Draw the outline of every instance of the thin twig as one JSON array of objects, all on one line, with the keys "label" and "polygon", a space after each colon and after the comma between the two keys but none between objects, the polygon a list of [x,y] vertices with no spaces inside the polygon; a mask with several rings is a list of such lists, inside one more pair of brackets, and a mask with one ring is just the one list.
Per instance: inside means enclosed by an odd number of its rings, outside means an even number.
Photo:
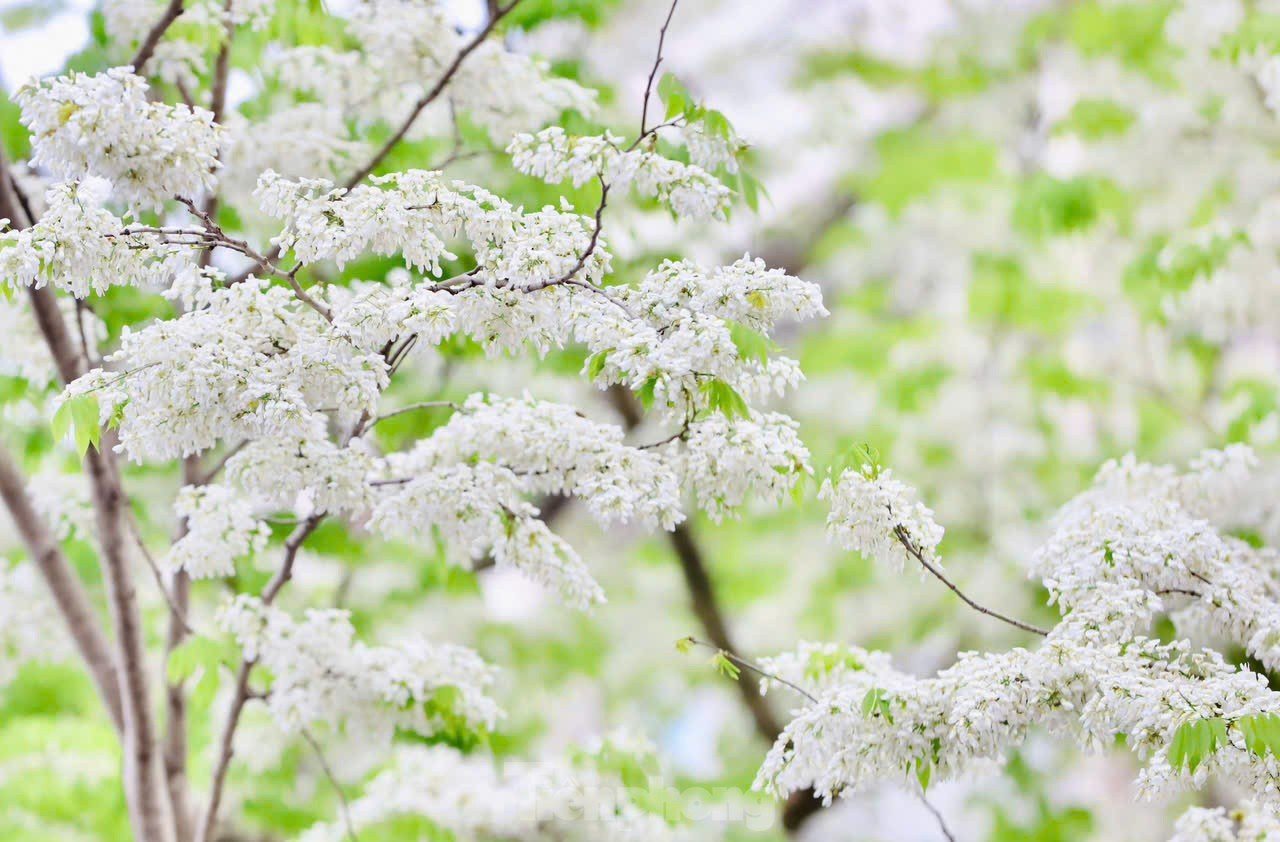
[{"label": "thin twig", "polygon": [[901,525],[894,526],[894,534],[902,545],[924,568],[945,585],[963,601],[972,608],[983,614],[993,617],[1019,629],[1046,637],[1050,632],[1041,628],[1012,618],[981,605],[966,595],[917,549]]},{"label": "thin twig", "polygon": [[941,812],[925,797],[923,793],[919,793],[918,798],[935,818],[942,833],[949,842],[956,842],[956,838],[950,830]]},{"label": "thin twig", "polygon": [[341,803],[341,809],[347,835],[352,842],[358,842],[358,838],[351,820],[349,803],[345,793],[328,764],[318,742],[307,728],[303,728],[300,733],[313,751],[322,770],[338,796]]},{"label": "thin twig", "polygon": [[688,636],[683,641],[713,650],[726,658],[736,665],[769,680],[774,681],[791,689],[813,703],[817,703],[818,699],[803,688],[777,675],[764,670],[751,662],[726,649],[709,642],[704,641],[692,636]]},{"label": "thin twig", "polygon": [[658,44],[655,59],[648,76],[643,97],[642,114],[640,129],[640,139],[650,133],[647,127],[647,115],[655,77],[663,59],[663,50],[665,42],[665,38],[679,0],[673,0],[665,20],[659,32]]},{"label": "thin twig", "polygon": [[478,34],[461,49],[433,86],[416,101],[410,113],[397,130],[378,150],[369,161],[352,175],[345,184],[345,188],[349,190],[359,184],[375,170],[405,136],[422,111],[440,95],[452,80],[466,59],[483,43],[496,27],[498,23],[518,5],[520,0],[513,1],[498,8]]},{"label": "thin twig", "polygon": [[555,285],[573,282],[576,276],[584,267],[587,261],[597,248],[602,227],[602,217],[607,205],[607,199],[610,186],[604,181],[603,176],[598,176],[601,187],[601,199],[594,216],[594,229],[587,247],[580,255],[572,268],[559,277],[542,281],[522,288],[526,292],[533,292]]},{"label": "thin twig", "polygon": [[147,546],[136,518],[131,510],[125,519],[131,531],[136,544],[153,575],[157,587],[168,606],[173,617],[179,622],[186,633],[199,636],[190,624],[183,611],[179,608],[170,592],[164,583],[164,578],[154,557]]},{"label": "thin twig", "polygon": [[170,0],[161,17],[148,32],[137,53],[131,62],[135,74],[142,75],[142,71],[146,64],[152,56],[160,40],[168,29],[184,11],[184,0]]},{"label": "thin twig", "polygon": [[376,416],[368,425],[368,429],[383,421],[401,415],[425,409],[446,408],[459,410],[461,405],[452,401],[422,401]]}]

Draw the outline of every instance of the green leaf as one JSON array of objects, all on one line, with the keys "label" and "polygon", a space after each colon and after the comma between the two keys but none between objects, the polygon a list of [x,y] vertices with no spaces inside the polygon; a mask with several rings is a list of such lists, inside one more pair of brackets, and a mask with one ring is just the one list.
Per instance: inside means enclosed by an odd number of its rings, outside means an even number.
[{"label": "green leaf", "polygon": [[687,654],[692,651],[696,643],[693,637],[685,637],[675,642],[675,647],[678,652],[682,654]]},{"label": "green leaf", "polygon": [[694,104],[692,95],[681,81],[674,74],[667,72],[661,78],[657,87],[657,93],[666,106],[666,112],[665,119],[670,120],[689,111]]},{"label": "green leaf", "polygon": [[65,400],[55,414],[51,422],[52,432],[55,438],[61,440],[71,433],[78,453],[83,454],[92,443],[95,447],[100,444],[101,430],[99,419],[100,406],[96,394],[88,393]]},{"label": "green leaf", "polygon": [[761,363],[767,363],[770,351],[775,347],[768,337],[746,326],[736,322],[729,322],[730,330],[732,340],[737,348],[740,358],[744,360],[756,360]]},{"label": "green leaf", "polygon": [[724,651],[719,651],[712,657],[712,663],[721,674],[736,681],[740,675],[740,669],[729,657]]},{"label": "green leaf", "polygon": [[587,361],[586,367],[588,378],[594,380],[602,373],[606,364],[611,349],[606,349],[592,355]]},{"label": "green leaf", "polygon": [[1244,737],[1247,750],[1259,757],[1264,757],[1269,753],[1280,758],[1280,715],[1273,714],[1256,714],[1242,717],[1235,722]]},{"label": "green leaf", "polygon": [[656,377],[652,377],[641,386],[637,394],[640,401],[643,407],[646,411],[652,408],[654,402],[656,385],[658,381]]},{"label": "green leaf", "polygon": [[708,405],[711,410],[720,412],[730,419],[738,417],[747,418],[751,414],[748,405],[738,392],[732,386],[717,378],[704,383],[701,388],[708,400]]},{"label": "green leaf", "polygon": [[886,691],[880,688],[872,688],[865,694],[862,704],[862,712],[864,716],[873,717],[877,716],[882,717],[892,724],[893,720],[890,697]]},{"label": "green leaf", "polygon": [[1227,743],[1227,723],[1220,716],[1208,719],[1194,720],[1182,724],[1174,733],[1169,745],[1168,754],[1169,763],[1176,771],[1186,767],[1192,773],[1222,745]]}]

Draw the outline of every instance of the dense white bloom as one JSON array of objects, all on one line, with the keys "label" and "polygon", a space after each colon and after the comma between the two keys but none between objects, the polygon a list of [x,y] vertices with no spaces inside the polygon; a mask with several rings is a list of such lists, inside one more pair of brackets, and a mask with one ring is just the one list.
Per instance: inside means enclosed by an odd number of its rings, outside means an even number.
[{"label": "dense white bloom", "polygon": [[254,597],[241,594],[223,608],[218,618],[222,628],[233,634],[247,658],[263,664],[275,678],[266,704],[283,729],[296,730],[321,722],[381,746],[388,744],[396,730],[406,730],[424,736],[462,730],[492,729],[503,713],[487,693],[494,680],[494,670],[468,648],[420,639],[404,640],[388,646],[371,646],[357,640],[346,611],[309,609],[301,622]]},{"label": "dense white bloom", "polygon": [[187,263],[186,249],[158,242],[154,237],[128,233],[126,224],[104,207],[111,186],[101,178],[91,177],[83,180],[61,183],[51,188],[46,197],[48,206],[38,222],[30,229],[0,232],[0,278],[15,286],[43,287],[50,284],[80,298],[103,293],[112,285],[160,286]]},{"label": "dense white bloom", "polygon": [[581,498],[594,517],[604,525],[637,519],[650,527],[672,528],[681,519],[676,478],[656,454],[623,444],[623,431],[617,427],[588,420],[571,407],[524,397],[516,400],[473,394],[445,426],[408,453],[390,457],[392,470],[407,477],[451,463],[495,462],[519,476],[529,492],[567,494]]},{"label": "dense white bloom", "polygon": [[171,547],[164,561],[171,570],[183,570],[195,579],[230,576],[235,574],[235,560],[263,552],[270,537],[270,526],[255,517],[252,501],[229,486],[218,484],[200,486],[185,486],[179,491],[174,504],[175,513],[186,521],[186,531]]},{"label": "dense white bloom", "polygon": [[[0,295],[0,335],[6,339],[0,346],[0,375],[21,377],[37,388],[46,386],[56,381],[57,373],[55,363],[41,334],[28,300],[24,297]],[[105,338],[105,324],[88,308],[77,309],[70,298],[58,298],[58,304],[64,319],[73,326],[78,319],[89,348],[95,353],[99,343]],[[4,264],[4,252],[0,250],[0,265]]]},{"label": "dense white bloom", "polygon": [[[609,765],[626,750],[608,741],[593,751],[580,751],[568,757],[553,756],[539,760],[498,762],[487,755],[465,755],[447,746],[408,746],[396,749],[394,767],[378,774],[351,804],[346,815],[357,832],[400,817],[417,816],[429,819],[433,825],[464,839],[559,840],[563,842],[667,842],[688,837],[659,812],[634,801],[616,770]],[[340,842],[349,832],[343,820],[310,828],[300,842]]]},{"label": "dense white bloom", "polygon": [[359,438],[343,447],[310,431],[297,437],[275,436],[254,440],[229,459],[226,466],[227,477],[261,507],[274,510],[290,510],[300,519],[322,512],[363,511],[371,498],[369,478],[375,469],[375,460],[367,441]]},{"label": "dense white bloom", "polygon": [[777,503],[794,489],[798,481],[811,474],[808,451],[797,435],[798,424],[787,416],[777,413],[753,413],[750,418],[732,420],[719,413],[691,423],[677,457],[678,470],[685,484],[694,491],[700,506],[717,522],[753,495],[770,502]]},{"label": "dense white bloom", "polygon": [[118,414],[120,447],[135,460],[163,460],[211,448],[223,438],[236,440],[272,436],[309,437],[326,424],[325,409],[346,425],[373,408],[386,379],[386,362],[378,353],[361,351],[343,339],[313,310],[300,304],[289,289],[251,277],[237,285],[193,296],[204,305],[173,320],[155,322],[136,332],[125,329],[119,349],[107,359],[120,365],[121,372],[94,370],[70,386],[70,394],[96,389],[105,420]]},{"label": "dense white bloom", "polygon": [[1280,818],[1276,814],[1274,805],[1264,806],[1252,801],[1245,801],[1229,812],[1223,807],[1209,808],[1191,807],[1177,821],[1174,834],[1169,842],[1266,842],[1280,834]]},{"label": "dense white bloom", "polygon": [[891,470],[865,464],[859,469],[845,469],[834,484],[829,479],[824,482],[818,497],[830,503],[827,525],[829,538],[845,549],[857,551],[896,570],[915,562],[913,556],[904,544],[904,540],[933,564],[938,564],[937,547],[943,537],[944,529],[935,522],[933,512],[917,499],[914,489],[893,478]]},{"label": "dense white bloom", "polygon": [[[323,179],[288,181],[270,170],[262,175],[256,193],[264,212],[285,222],[284,231],[275,239],[282,247],[292,249],[304,263],[327,258],[341,265],[362,254],[402,255],[408,265],[440,276],[440,261],[457,259],[448,249],[448,242],[464,238],[472,244],[478,268],[470,275],[479,282],[497,286],[524,287],[565,277],[576,267],[592,241],[592,221],[564,209],[545,208],[529,214],[485,190],[424,170],[414,170],[370,179],[374,184],[342,191]],[[575,277],[585,282],[598,282],[609,267],[609,255],[600,241]]]},{"label": "dense white bloom", "polygon": [[[512,565],[536,581],[555,588],[568,603],[582,609],[604,600],[603,593],[576,552],[535,519],[539,511],[524,499],[521,479],[509,469],[483,462],[475,465],[457,464],[434,468],[393,487],[394,491],[380,498],[373,508],[369,526],[389,536],[438,534],[446,547],[447,557],[455,563],[478,559],[491,552],[497,565]],[[392,468],[407,467],[393,457]]]},{"label": "dense white bloom", "polygon": [[33,135],[33,160],[65,179],[80,179],[90,175],[108,179],[117,197],[132,204],[157,206],[177,195],[193,198],[213,187],[220,132],[208,110],[180,105],[173,106],[148,100],[146,82],[126,68],[114,68],[96,76],[77,73],[24,86],[15,96],[22,109],[22,121]]},{"label": "dense white bloom", "polygon": [[679,216],[697,219],[710,217],[725,218],[732,192],[710,173],[695,164],[684,164],[644,148],[624,150],[621,138],[608,134],[601,136],[569,137],[561,127],[550,127],[535,134],[517,134],[508,147],[514,166],[521,171],[551,183],[569,181],[579,186],[598,177],[611,187],[625,189],[632,184],[642,196],[656,198]]}]

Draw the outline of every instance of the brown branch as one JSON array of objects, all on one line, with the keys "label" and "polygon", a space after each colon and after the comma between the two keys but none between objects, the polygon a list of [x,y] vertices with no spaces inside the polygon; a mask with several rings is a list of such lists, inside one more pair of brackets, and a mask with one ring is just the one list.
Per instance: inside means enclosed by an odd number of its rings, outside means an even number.
[{"label": "brown branch", "polygon": [[522,288],[523,292],[532,292],[556,285],[573,282],[576,276],[584,267],[587,261],[596,250],[598,245],[602,227],[602,217],[607,205],[609,187],[601,175],[600,179],[601,189],[601,198],[594,216],[595,225],[588,246],[580,255],[572,268],[559,277],[542,281]]},{"label": "brown branch", "polygon": [[350,189],[359,184],[378,167],[407,133],[424,108],[436,100],[452,80],[466,59],[488,38],[499,22],[519,4],[520,0],[513,0],[507,4],[496,9],[480,32],[461,49],[433,86],[416,101],[410,113],[397,130],[378,150],[369,161],[352,175],[345,184],[346,189]]},{"label": "brown branch", "polygon": [[350,806],[345,792],[330,767],[318,742],[310,732],[305,728],[301,730],[301,734],[313,751],[317,759],[319,766],[338,796],[347,836],[353,842],[357,842],[358,838],[353,825],[350,814]]},{"label": "brown branch", "polygon": [[[150,706],[141,620],[124,540],[126,500],[111,449],[115,436],[109,431],[103,435],[99,447],[90,447],[83,458],[89,477],[98,531],[101,565],[117,644],[117,664],[123,729],[125,790],[135,831],[141,842],[162,842],[167,838],[155,756],[155,735]],[[84,363],[72,340],[51,289],[28,289],[35,319],[62,380],[68,384],[82,373]],[[6,161],[0,155],[0,215],[33,223],[32,217],[17,205]]]},{"label": "brown branch", "polygon": [[919,799],[935,819],[943,836],[950,842],[957,842],[956,838],[949,828],[941,812],[921,793],[918,795]]},{"label": "brown branch", "polygon": [[170,0],[161,17],[148,32],[137,53],[132,60],[131,64],[136,74],[141,75],[143,69],[152,56],[160,40],[168,29],[184,11],[184,0]]},{"label": "brown branch", "polygon": [[[254,664],[253,660],[245,659],[241,663],[237,672],[235,687],[222,732],[210,787],[209,799],[198,828],[196,842],[210,842],[216,821],[227,774],[234,752],[234,738],[244,705],[251,696],[249,680]],[[299,551],[306,540],[317,528],[325,515],[317,513],[298,525],[285,542],[285,553],[280,567],[264,589],[260,598],[265,605],[270,605],[292,577],[293,567]]]},{"label": "brown branch", "polygon": [[123,719],[115,662],[90,600],[77,574],[66,558],[45,521],[35,510],[27,494],[25,480],[6,448],[0,447],[0,494],[34,562],[49,588],[78,651],[85,662],[111,719],[118,731],[123,730]]},{"label": "brown branch", "polygon": [[659,32],[658,44],[655,59],[648,76],[643,97],[642,114],[639,137],[637,143],[651,132],[647,127],[647,118],[654,80],[658,70],[663,60],[663,50],[667,31],[670,25],[679,0],[673,0],[665,20]]},{"label": "brown branch", "polygon": [[964,602],[978,612],[999,620],[1019,629],[1042,636],[1047,636],[1049,631],[1007,616],[979,604],[964,593],[917,549],[901,525],[895,525],[894,534],[905,549],[930,573],[945,585]]}]

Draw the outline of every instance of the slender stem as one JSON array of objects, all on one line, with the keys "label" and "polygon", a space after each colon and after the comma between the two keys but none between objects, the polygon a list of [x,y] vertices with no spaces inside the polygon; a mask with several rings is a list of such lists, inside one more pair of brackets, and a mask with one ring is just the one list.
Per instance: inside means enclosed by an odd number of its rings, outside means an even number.
[{"label": "slender stem", "polygon": [[383,421],[405,414],[425,409],[448,408],[456,411],[461,409],[460,404],[450,401],[425,401],[416,403],[385,413],[381,414],[373,419],[368,426],[370,428]]},{"label": "slender stem", "polygon": [[357,842],[358,838],[350,814],[350,806],[344,790],[333,773],[318,742],[308,729],[303,728],[300,732],[304,739],[312,749],[323,772],[338,796],[341,804],[341,810],[347,835],[352,842]]},{"label": "slender stem", "polygon": [[542,281],[523,288],[525,292],[532,292],[556,285],[574,281],[576,276],[584,267],[587,261],[597,248],[602,227],[602,217],[607,205],[609,186],[600,175],[601,193],[601,198],[594,215],[594,228],[588,246],[580,255],[572,268],[559,277]]},{"label": "slender stem", "polygon": [[673,0],[660,31],[655,59],[649,73],[643,97],[642,114],[640,129],[640,139],[651,133],[647,127],[647,118],[654,81],[658,70],[663,60],[663,50],[665,42],[665,38],[679,0]]},{"label": "slender stem", "polygon": [[949,842],[956,842],[956,838],[950,830],[941,812],[921,793],[917,796],[922,803],[934,817],[938,824],[941,832]]},{"label": "slender stem", "polygon": [[520,0],[513,1],[496,9],[480,32],[460,50],[433,86],[416,101],[410,113],[397,130],[360,169],[355,172],[346,182],[345,187],[349,189],[359,184],[376,169],[408,132],[422,110],[438,98],[452,80],[466,59],[488,38],[499,22],[519,4]]},{"label": "slender stem", "polygon": [[[251,696],[249,680],[254,664],[252,660],[244,659],[238,669],[232,699],[223,728],[210,786],[209,799],[197,829],[196,842],[211,842],[227,774],[234,752],[234,738],[244,705]],[[306,540],[320,524],[325,515],[318,514],[310,517],[297,526],[285,542],[285,553],[280,567],[263,591],[260,598],[265,605],[270,605],[292,577],[293,568],[299,551]]]},{"label": "slender stem", "polygon": [[77,574],[63,553],[46,522],[36,511],[27,493],[25,479],[6,448],[0,447],[0,494],[32,560],[36,565],[50,590],[79,653],[85,662],[111,719],[118,732],[124,728],[116,667],[110,648],[88,596]]},{"label": "slender stem", "polygon": [[734,664],[763,678],[774,681],[791,689],[813,703],[817,703],[818,699],[806,690],[784,678],[761,668],[757,665],[728,650],[716,646],[709,642],[700,640],[692,635],[683,639],[689,643],[713,650],[726,658]]},{"label": "slender stem", "polygon": [[162,37],[168,29],[184,11],[184,0],[170,0],[161,17],[148,32],[131,62],[135,73],[141,75],[145,66],[152,56]]},{"label": "slender stem", "polygon": [[901,525],[895,525],[894,534],[905,549],[930,573],[945,585],[964,602],[976,611],[999,620],[1019,629],[1043,636],[1047,636],[1049,631],[1007,616],[979,604],[964,593],[917,549]]}]

